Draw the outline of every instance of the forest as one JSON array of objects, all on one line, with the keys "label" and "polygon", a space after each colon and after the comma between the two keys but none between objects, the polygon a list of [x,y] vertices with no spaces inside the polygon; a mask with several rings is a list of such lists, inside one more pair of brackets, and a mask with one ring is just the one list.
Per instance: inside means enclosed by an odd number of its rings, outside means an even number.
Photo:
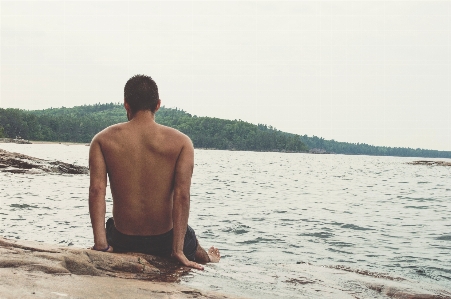
[{"label": "forest", "polygon": [[[389,156],[451,158],[451,152],[423,149],[377,146],[360,143],[351,143],[328,140],[315,136],[299,135],[283,132],[265,124],[253,124],[240,120],[229,120],[207,117],[199,117],[178,109],[161,107],[156,114],[156,122],[179,130],[191,138],[196,148],[203,148],[227,150],[296,152],[332,153],[341,154]],[[52,108],[41,110],[0,109],[0,137],[14,138],[18,136],[26,140],[41,141],[74,142],[89,143],[95,134],[107,127],[114,124],[127,121],[125,110],[122,104],[118,103],[99,104],[78,106],[71,108]]]},{"label": "forest", "polygon": [[[70,108],[54,108],[30,111],[15,109],[0,109],[0,137],[14,138],[18,136],[26,140],[43,141],[76,142],[89,143],[95,134],[107,127],[114,124],[127,121],[125,110],[121,104],[110,103],[106,104],[87,105]],[[265,125],[256,125],[239,120],[226,120],[215,118],[194,116],[182,110],[161,107],[155,116],[157,123],[177,129],[189,136],[196,148],[204,148],[230,150],[268,151],[297,152],[305,152],[309,149],[302,142],[299,135],[285,133]]]}]

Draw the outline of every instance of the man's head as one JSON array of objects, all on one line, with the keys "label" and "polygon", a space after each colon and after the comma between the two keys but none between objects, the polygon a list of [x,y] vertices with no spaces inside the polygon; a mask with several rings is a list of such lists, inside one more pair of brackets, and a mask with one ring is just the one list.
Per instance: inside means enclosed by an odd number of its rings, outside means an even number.
[{"label": "man's head", "polygon": [[158,88],[155,82],[151,77],[143,75],[135,75],[128,80],[124,88],[124,99],[130,108],[132,115],[138,111],[143,110],[149,110],[153,113],[155,113],[158,107],[160,101],[159,99]]}]

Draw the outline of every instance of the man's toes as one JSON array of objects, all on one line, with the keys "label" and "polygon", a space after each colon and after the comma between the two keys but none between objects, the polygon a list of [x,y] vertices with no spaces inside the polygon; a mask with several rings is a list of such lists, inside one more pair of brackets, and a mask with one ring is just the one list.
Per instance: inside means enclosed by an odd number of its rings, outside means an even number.
[{"label": "man's toes", "polygon": [[213,251],[217,256],[220,256],[220,253],[218,248],[214,248]]},{"label": "man's toes", "polygon": [[220,254],[219,249],[218,249],[213,246],[208,250],[208,254],[210,258],[210,261],[214,263],[215,263],[219,262],[220,258]]}]

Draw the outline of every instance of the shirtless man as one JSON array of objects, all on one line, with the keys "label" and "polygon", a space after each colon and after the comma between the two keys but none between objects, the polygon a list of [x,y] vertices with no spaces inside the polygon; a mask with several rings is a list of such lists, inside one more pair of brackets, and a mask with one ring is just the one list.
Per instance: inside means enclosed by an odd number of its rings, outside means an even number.
[{"label": "shirtless man", "polygon": [[[203,270],[202,264],[209,262],[219,262],[220,256],[219,250],[212,246],[207,252],[199,245],[193,229],[188,226],[190,199],[190,188],[194,162],[194,149],[190,138],[174,129],[160,125],[155,122],[155,112],[159,109],[160,103],[157,86],[151,78],[143,75],[137,75],[129,79],[124,88],[124,105],[129,121],[111,126],[97,134],[92,140],[89,155],[90,177],[89,200],[89,208],[94,238],[93,250],[112,252],[138,252],[163,256],[171,256],[186,266]],[[105,196],[108,176],[113,200],[113,217],[108,220],[105,229],[105,215],[106,209]]]}]

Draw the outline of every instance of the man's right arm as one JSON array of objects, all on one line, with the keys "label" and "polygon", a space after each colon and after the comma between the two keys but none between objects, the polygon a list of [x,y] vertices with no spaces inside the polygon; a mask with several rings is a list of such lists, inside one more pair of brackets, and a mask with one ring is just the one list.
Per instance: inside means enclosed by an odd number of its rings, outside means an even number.
[{"label": "man's right arm", "polygon": [[190,187],[194,164],[194,149],[191,140],[185,136],[186,140],[176,163],[175,171],[172,215],[173,221],[173,241],[172,256],[184,265],[187,266],[199,269],[203,269],[203,266],[197,263],[188,260],[183,252],[184,240],[188,223],[190,203]]},{"label": "man's right arm", "polygon": [[107,183],[107,172],[103,154],[99,143],[96,137],[91,142],[89,154],[89,167],[90,175],[89,198],[89,209],[93,232],[94,238],[94,245],[92,248],[96,250],[103,250],[107,247],[107,251],[111,252],[112,248],[107,243],[105,228],[105,212],[106,210],[105,195]]}]

